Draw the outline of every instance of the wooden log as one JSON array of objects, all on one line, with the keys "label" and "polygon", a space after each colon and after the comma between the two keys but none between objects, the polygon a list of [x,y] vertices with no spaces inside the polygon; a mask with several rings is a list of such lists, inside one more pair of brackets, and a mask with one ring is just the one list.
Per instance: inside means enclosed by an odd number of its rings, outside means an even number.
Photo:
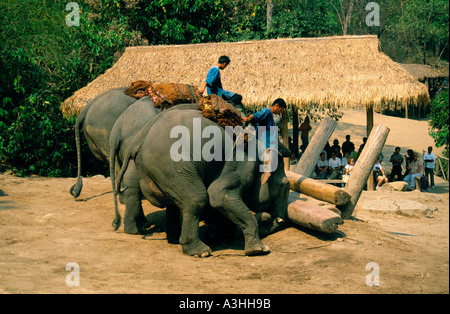
[{"label": "wooden log", "polygon": [[[367,107],[366,116],[366,136],[369,137],[374,125],[373,104],[371,104]],[[375,188],[374,183],[373,172],[371,172],[367,181],[367,190],[372,192]]]},{"label": "wooden log", "polygon": [[351,195],[350,201],[344,206],[338,206],[342,213],[342,219],[348,219],[351,217],[369,176],[372,172],[376,161],[379,157],[388,136],[390,129],[379,124],[371,133],[364,148],[354,167],[344,190]]},{"label": "wooden log", "polygon": [[319,206],[308,204],[301,200],[295,200],[288,205],[288,219],[292,222],[301,226],[314,230],[326,233],[333,233],[337,231],[338,225],[341,221],[341,217],[334,212]]},{"label": "wooden log", "polygon": [[290,189],[295,191],[300,192],[317,199],[323,201],[333,204],[338,205],[345,205],[350,201],[351,197],[349,193],[343,189],[323,182],[308,178],[304,176],[298,174],[291,171],[285,171],[290,184]]},{"label": "wooden log", "polygon": [[289,199],[288,203],[290,203],[294,201],[299,199],[307,204],[309,204],[315,206],[319,206],[323,208],[334,212],[340,216],[341,216],[341,212],[340,211],[336,206],[336,205],[325,201],[319,200],[305,194],[302,194],[302,195],[298,192],[290,190],[289,195]]},{"label": "wooden log", "polygon": [[311,177],[313,173],[318,159],[321,153],[332,134],[337,124],[337,122],[329,117],[325,117],[317,129],[307,147],[305,151],[296,166],[291,167],[291,171],[302,175],[306,177]]}]

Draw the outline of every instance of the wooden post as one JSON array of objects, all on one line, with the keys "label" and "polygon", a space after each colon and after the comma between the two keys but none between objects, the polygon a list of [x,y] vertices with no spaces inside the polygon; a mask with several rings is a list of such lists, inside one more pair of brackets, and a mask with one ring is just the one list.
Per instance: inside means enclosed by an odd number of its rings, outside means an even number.
[{"label": "wooden post", "polygon": [[351,196],[344,190],[338,187],[322,182],[302,176],[291,171],[286,171],[286,175],[289,181],[290,185],[290,189],[294,191],[303,193],[316,199],[337,205],[343,205],[347,204],[350,200]]},{"label": "wooden post", "polygon": [[[289,143],[288,139],[289,135],[288,130],[288,115],[287,108],[282,111],[282,135],[281,133],[282,138],[282,142],[285,147],[289,149]],[[290,168],[290,157],[285,157],[283,158],[284,162],[285,170],[289,170]]]},{"label": "wooden post", "polygon": [[373,168],[376,161],[379,157],[388,136],[390,129],[379,124],[371,133],[364,148],[353,169],[346,186],[345,189],[351,196],[350,202],[343,206],[338,208],[341,210],[343,219],[349,219],[352,215],[367,180],[370,174],[373,173]]},{"label": "wooden post", "polygon": [[292,106],[293,116],[293,148],[294,146],[296,150],[295,153],[296,158],[299,158],[299,126],[298,107],[295,105]]},{"label": "wooden post", "polygon": [[288,138],[288,116],[287,109],[286,109],[282,111],[282,128],[281,132],[282,132],[281,136],[282,138],[282,142],[287,148],[289,147]]},{"label": "wooden post", "polygon": [[[373,106],[372,104],[367,107],[367,111],[366,116],[367,116],[366,129],[366,136],[369,137],[371,132],[373,128],[374,123],[373,114]],[[373,191],[374,189],[374,185],[373,172],[371,172],[367,181],[367,190],[369,191]]]},{"label": "wooden post", "polygon": [[317,129],[307,147],[302,157],[297,164],[290,169],[297,174],[300,174],[306,177],[311,177],[314,172],[315,167],[318,159],[327,142],[331,136],[337,124],[337,122],[329,117],[325,117],[320,124]]}]

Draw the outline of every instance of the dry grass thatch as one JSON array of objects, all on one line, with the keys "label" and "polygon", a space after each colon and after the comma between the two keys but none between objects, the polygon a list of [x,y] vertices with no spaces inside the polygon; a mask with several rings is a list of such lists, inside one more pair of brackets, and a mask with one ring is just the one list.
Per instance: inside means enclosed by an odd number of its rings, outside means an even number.
[{"label": "dry grass thatch", "polygon": [[445,71],[441,69],[439,70],[431,66],[422,64],[400,64],[407,72],[411,74],[415,79],[419,81],[423,81],[428,78],[448,78],[449,76],[448,69]]},{"label": "dry grass thatch", "polygon": [[244,105],[259,105],[269,103],[279,97],[284,98],[289,105],[307,106],[313,104],[321,106],[347,106],[356,107],[372,105],[377,106],[388,102],[403,105],[412,104],[423,106],[429,104],[429,96],[426,86],[418,82],[406,71],[379,50],[379,42],[376,36],[346,36],[338,37],[299,39],[285,39],[231,43],[216,43],[189,45],[129,47],[115,65],[84,88],[79,90],[62,104],[63,113],[67,116],[76,115],[90,99],[105,91],[116,87],[127,86],[133,81],[146,80],[156,83],[183,83],[199,86],[203,82],[210,67],[216,64],[220,55],[228,55],[231,60],[231,65],[222,72],[222,81],[225,89],[242,94]]}]

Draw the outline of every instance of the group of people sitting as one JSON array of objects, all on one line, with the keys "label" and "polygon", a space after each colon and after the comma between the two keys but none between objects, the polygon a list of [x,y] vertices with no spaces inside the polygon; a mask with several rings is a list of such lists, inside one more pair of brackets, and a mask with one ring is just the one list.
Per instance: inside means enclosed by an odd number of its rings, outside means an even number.
[{"label": "group of people sitting", "polygon": [[342,179],[346,180],[351,173],[355,163],[358,157],[362,151],[366,142],[366,138],[363,139],[363,143],[357,153],[355,150],[355,146],[351,139],[351,135],[346,135],[346,140],[342,144],[342,149],[339,144],[339,140],[335,138],[331,147],[328,142],[319,156],[316,167],[316,174],[318,178],[323,179],[327,178],[332,179]]},{"label": "group of people sitting", "polygon": [[[383,154],[381,153],[373,168],[373,174],[375,189],[378,190],[384,183],[393,182],[395,177],[408,183],[408,190],[414,190],[416,187],[416,177],[426,181],[427,190],[435,189],[434,172],[436,157],[432,150],[433,149],[430,145],[422,160],[418,152],[414,152],[412,149],[407,150],[407,154],[402,156],[400,147],[396,147],[394,152],[389,159],[392,164],[392,169],[389,178],[387,176],[381,164],[383,160]],[[337,146],[338,142],[335,140],[331,154],[331,158],[327,160],[327,152],[324,150],[321,154],[316,166],[316,174],[318,178],[323,179],[327,178],[332,179],[342,179],[345,181],[351,173],[356,161],[362,150],[367,139],[364,138],[362,146],[355,155],[354,147],[350,143],[350,135],[346,135],[347,140],[343,143],[349,143],[345,147],[350,147],[344,151],[344,145],[342,150],[345,156],[340,158]],[[403,162],[405,162],[405,171],[403,171]]]}]

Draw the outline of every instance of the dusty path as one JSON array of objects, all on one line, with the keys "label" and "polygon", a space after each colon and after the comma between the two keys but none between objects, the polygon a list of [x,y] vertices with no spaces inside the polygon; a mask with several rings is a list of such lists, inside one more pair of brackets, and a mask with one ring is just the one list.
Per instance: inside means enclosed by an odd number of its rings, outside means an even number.
[{"label": "dusty path", "polygon": [[[273,252],[269,255],[258,257],[244,257],[242,239],[213,245],[213,256],[203,260],[182,255],[180,246],[167,244],[164,231],[164,212],[145,203],[145,214],[154,224],[148,236],[135,236],[113,231],[111,225],[113,217],[112,197],[108,180],[97,177],[85,179],[81,202],[75,201],[67,191],[76,179],[19,178],[3,174],[0,178],[0,189],[8,195],[0,197],[0,293],[306,293],[449,293],[448,183],[440,181],[435,193],[405,192],[364,192],[360,202],[385,197],[392,199],[415,199],[437,209],[430,218],[422,214],[405,214],[357,210],[354,216],[360,219],[345,221],[337,233],[327,236],[292,226],[264,239]],[[380,287],[366,285],[366,277],[373,269],[366,270],[367,263],[376,262],[380,270]],[[78,263],[80,270],[80,285],[68,287],[65,279],[71,272],[65,266],[72,262]]]}]

